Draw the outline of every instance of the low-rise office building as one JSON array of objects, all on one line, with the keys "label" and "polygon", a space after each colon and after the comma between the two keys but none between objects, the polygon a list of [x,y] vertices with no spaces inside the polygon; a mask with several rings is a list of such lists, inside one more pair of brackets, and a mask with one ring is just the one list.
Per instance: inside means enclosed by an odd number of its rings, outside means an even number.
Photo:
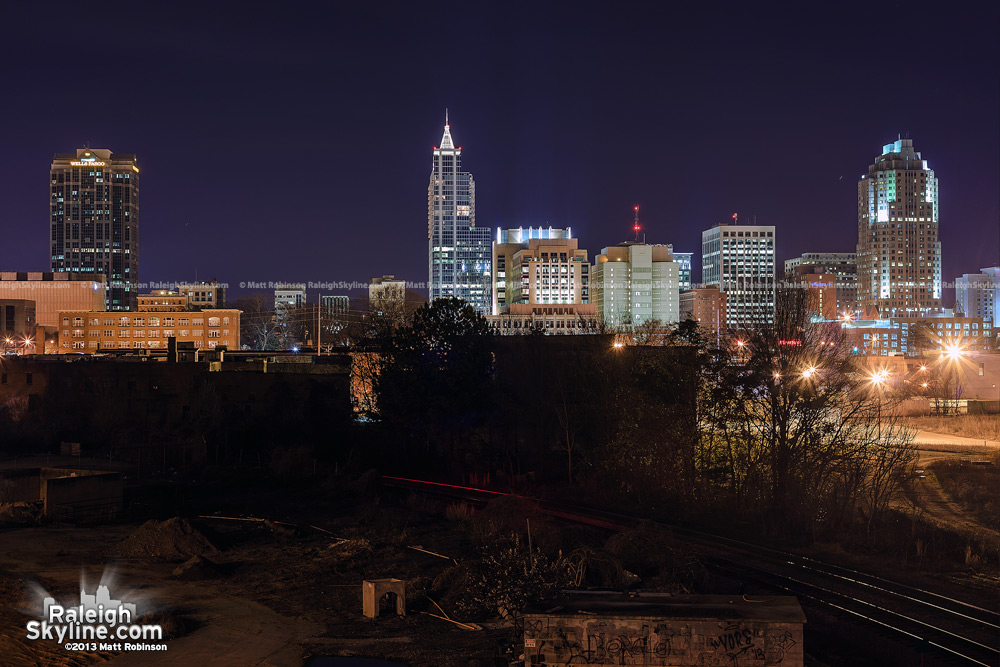
[{"label": "low-rise office building", "polygon": [[502,314],[485,316],[492,330],[499,335],[519,335],[535,333],[542,333],[552,335],[588,334],[600,332],[601,326],[594,304],[511,304]]},{"label": "low-rise office building", "polygon": [[198,349],[213,349],[217,347],[240,349],[240,311],[233,309],[190,310],[186,306],[186,296],[164,291],[138,296],[139,311],[124,313],[98,312],[82,310],[60,311],[58,346],[59,353],[96,353],[105,350],[138,349],[167,349],[169,338],[174,338],[178,342],[191,342]]},{"label": "low-rise office building", "polygon": [[946,316],[921,318],[893,318],[878,320],[862,320],[843,324],[846,338],[854,354],[880,356],[916,356],[953,349],[968,353],[992,350],[996,348],[996,334],[991,320],[975,317]]}]

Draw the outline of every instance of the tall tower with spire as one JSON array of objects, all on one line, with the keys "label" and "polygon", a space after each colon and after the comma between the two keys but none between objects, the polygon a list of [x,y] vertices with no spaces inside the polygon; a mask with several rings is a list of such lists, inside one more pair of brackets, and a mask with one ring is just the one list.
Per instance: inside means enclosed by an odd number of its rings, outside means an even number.
[{"label": "tall tower with spire", "polygon": [[433,148],[432,170],[428,190],[428,224],[429,298],[456,297],[465,300],[481,314],[490,314],[492,304],[491,237],[489,228],[475,226],[475,183],[471,174],[461,170],[461,147],[456,147],[452,138],[446,109],[446,120],[440,145]]}]

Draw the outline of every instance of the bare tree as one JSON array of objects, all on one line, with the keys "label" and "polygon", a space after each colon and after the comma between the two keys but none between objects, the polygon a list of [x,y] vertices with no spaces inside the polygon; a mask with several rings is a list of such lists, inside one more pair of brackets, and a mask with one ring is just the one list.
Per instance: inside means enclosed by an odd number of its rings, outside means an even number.
[{"label": "bare tree", "polygon": [[886,374],[866,370],[849,351],[838,326],[808,323],[805,290],[779,290],[774,324],[757,326],[733,342],[716,365],[701,407],[702,468],[714,474],[716,486],[732,513],[757,515],[773,532],[808,527],[827,520],[830,512],[842,518],[860,513],[870,523],[875,515],[883,513],[898,487],[899,472],[911,456],[910,434],[898,426],[890,405],[893,400]]},{"label": "bare tree", "polygon": [[238,299],[232,306],[242,311],[240,319],[241,331],[241,342],[244,347],[254,350],[269,350],[276,349],[279,345],[280,337],[274,314],[273,300],[263,293],[257,293]]}]

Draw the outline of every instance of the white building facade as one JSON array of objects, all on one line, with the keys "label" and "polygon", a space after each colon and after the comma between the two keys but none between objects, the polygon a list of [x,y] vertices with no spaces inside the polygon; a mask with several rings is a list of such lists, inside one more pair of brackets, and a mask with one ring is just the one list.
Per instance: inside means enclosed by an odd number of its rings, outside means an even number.
[{"label": "white building facade", "polygon": [[605,325],[614,328],[628,328],[637,327],[649,322],[658,322],[662,324],[676,324],[679,320],[679,264],[675,260],[670,246],[628,242],[604,249],[598,257],[591,273],[591,291],[597,314]]},{"label": "white building facade", "polygon": [[775,295],[775,227],[771,226],[721,224],[702,232],[702,281],[707,287],[715,286],[726,293],[726,321],[730,328],[750,328],[774,323]]}]

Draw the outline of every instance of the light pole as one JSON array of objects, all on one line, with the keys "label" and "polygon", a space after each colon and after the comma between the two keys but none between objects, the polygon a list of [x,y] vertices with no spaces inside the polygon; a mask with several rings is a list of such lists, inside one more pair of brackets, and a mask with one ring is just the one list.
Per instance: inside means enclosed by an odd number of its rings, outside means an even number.
[{"label": "light pole", "polygon": [[953,414],[957,416],[959,411],[958,403],[960,394],[959,367],[961,361],[966,351],[961,346],[954,342],[950,342],[944,345],[944,349],[942,353],[942,360],[946,360],[947,364],[952,368],[955,386],[955,393],[953,406],[954,410]]}]

